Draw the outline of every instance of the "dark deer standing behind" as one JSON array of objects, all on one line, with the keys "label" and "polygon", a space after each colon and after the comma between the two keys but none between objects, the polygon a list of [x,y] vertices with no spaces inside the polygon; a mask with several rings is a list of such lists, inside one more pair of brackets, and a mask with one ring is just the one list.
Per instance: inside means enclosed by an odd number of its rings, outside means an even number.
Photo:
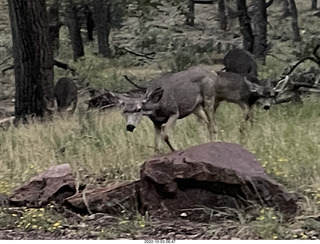
[{"label": "dark deer standing behind", "polygon": [[[57,103],[58,111],[68,111],[72,114],[75,110],[77,105],[77,88],[71,78],[60,78],[55,86],[55,90],[54,93]],[[71,104],[73,106],[70,108]]]},{"label": "dark deer standing behind", "polygon": [[258,76],[258,70],[257,72],[258,67],[253,57],[246,51],[242,49],[236,48],[231,50],[226,54],[226,55],[223,60],[224,66],[225,64],[225,69],[227,72],[231,72],[243,74],[249,74],[256,77]]},{"label": "dark deer standing behind", "polygon": [[[271,105],[271,100],[274,95],[274,90],[269,84],[265,84],[254,76],[234,73],[230,72],[217,72],[220,79],[215,83],[214,90],[214,95],[215,99],[214,106],[214,113],[218,107],[221,101],[225,101],[237,104],[241,107],[244,112],[244,117],[245,121],[249,121],[253,124],[253,105],[259,100],[260,103],[265,110],[269,110]],[[244,131],[243,130],[243,125],[240,126],[240,132]]]}]

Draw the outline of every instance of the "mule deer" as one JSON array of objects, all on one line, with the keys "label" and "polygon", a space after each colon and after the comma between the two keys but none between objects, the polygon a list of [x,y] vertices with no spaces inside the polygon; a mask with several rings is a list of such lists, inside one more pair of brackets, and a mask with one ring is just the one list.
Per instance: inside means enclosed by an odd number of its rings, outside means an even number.
[{"label": "mule deer", "polygon": [[225,65],[225,69],[227,72],[231,72],[243,74],[249,74],[256,77],[258,76],[258,72],[257,71],[258,67],[257,64],[252,56],[246,51],[242,49],[236,48],[231,50],[226,54],[226,55],[223,60],[223,64]]},{"label": "mule deer", "polygon": [[199,66],[196,66],[180,72],[172,74],[167,74],[151,81],[147,89],[146,94],[142,97],[134,98],[120,94],[110,93],[116,98],[124,116],[126,117],[127,123],[127,130],[132,132],[136,127],[143,115],[148,117],[154,122],[155,136],[155,150],[158,151],[159,138],[162,137],[172,151],[174,150],[169,140],[168,131],[173,128],[177,119],[181,119],[188,116],[193,113],[200,119],[207,123],[210,139],[213,140],[213,135],[217,133],[217,127],[214,118],[214,114],[221,101],[226,101],[239,104],[245,113],[245,120],[252,119],[252,106],[258,98],[264,98],[264,109],[270,109],[270,99],[272,90],[259,84],[260,81],[256,78],[249,75],[245,77],[239,74],[226,72],[211,72]]},{"label": "mule deer", "polygon": [[[214,105],[214,114],[220,103],[220,102],[225,101],[237,104],[241,107],[244,112],[244,117],[245,121],[249,121],[253,124],[253,105],[259,100],[265,110],[269,110],[271,105],[271,100],[274,95],[274,91],[271,86],[267,84],[263,84],[260,80],[253,76],[240,74],[229,72],[221,72],[217,72],[220,79],[215,83],[214,88],[214,96],[215,100]],[[240,131],[242,131],[244,127],[240,126]]]},{"label": "mule deer", "polygon": [[[71,112],[69,113],[73,113],[76,108],[77,104],[77,88],[71,78],[60,78],[55,86],[54,95],[57,103],[57,107],[58,111],[62,111],[66,110]],[[72,106],[71,108],[69,107]]]},{"label": "mule deer", "polygon": [[[215,72],[211,72],[199,66],[195,66],[183,71],[177,73],[167,74],[150,82],[144,96],[137,98],[128,97],[121,94],[113,94],[117,100],[123,114],[126,118],[127,122],[127,130],[132,132],[135,128],[143,115],[149,117],[152,121],[154,125],[155,135],[155,151],[158,151],[159,138],[162,137],[171,150],[175,151],[169,140],[168,132],[173,128],[177,120],[186,117],[194,113],[197,117],[206,122],[208,128],[210,139],[212,139],[214,131],[212,126],[213,120],[213,94],[212,92],[213,86],[219,78]],[[202,111],[206,112],[203,115]]]}]

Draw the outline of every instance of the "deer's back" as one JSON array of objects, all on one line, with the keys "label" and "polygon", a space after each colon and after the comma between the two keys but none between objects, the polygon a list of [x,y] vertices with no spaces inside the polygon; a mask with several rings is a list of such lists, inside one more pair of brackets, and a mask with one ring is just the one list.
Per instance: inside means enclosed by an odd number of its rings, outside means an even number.
[{"label": "deer's back", "polygon": [[77,89],[74,83],[71,79],[67,78],[60,78],[55,86],[55,96],[57,100],[58,106],[59,107],[65,107],[70,105],[73,101],[77,101]]},{"label": "deer's back", "polygon": [[230,50],[224,58],[224,63],[226,71],[231,72],[237,73],[250,74],[257,77],[258,75],[257,69],[258,69],[257,65],[255,61],[251,55],[243,49],[236,48],[231,50]]},{"label": "deer's back", "polygon": [[207,81],[212,73],[209,71],[199,66],[195,66],[183,71],[160,77],[152,81],[147,89],[147,93],[161,87],[164,91],[161,99],[159,102],[160,106],[157,112],[160,114],[169,116],[179,110],[179,118],[185,117],[192,113],[196,107],[203,103],[203,97],[204,93],[210,90],[206,85],[211,85]]}]

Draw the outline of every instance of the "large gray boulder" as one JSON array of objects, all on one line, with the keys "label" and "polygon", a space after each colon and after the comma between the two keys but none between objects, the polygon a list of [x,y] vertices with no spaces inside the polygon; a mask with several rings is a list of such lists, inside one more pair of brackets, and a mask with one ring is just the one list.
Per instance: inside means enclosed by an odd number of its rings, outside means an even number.
[{"label": "large gray boulder", "polygon": [[205,144],[194,146],[187,149],[173,152],[163,156],[155,157],[145,162],[141,168],[141,176],[139,190],[140,208],[142,212],[148,211],[151,215],[172,216],[180,215],[186,209],[190,209],[202,207],[207,207],[211,208],[220,207],[230,207],[234,208],[251,206],[256,203],[267,206],[273,207],[282,212],[287,216],[292,216],[297,211],[297,207],[294,196],[285,191],[284,187],[273,180],[266,174],[262,166],[256,159],[253,154],[234,143],[214,142]]}]

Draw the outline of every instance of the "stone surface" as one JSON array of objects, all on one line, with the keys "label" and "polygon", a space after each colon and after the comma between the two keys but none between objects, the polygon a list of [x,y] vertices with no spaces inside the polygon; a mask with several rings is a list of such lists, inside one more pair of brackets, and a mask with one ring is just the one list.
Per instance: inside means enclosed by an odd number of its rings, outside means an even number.
[{"label": "stone surface", "polygon": [[136,180],[135,182],[125,183],[115,185],[111,187],[101,188],[83,192],[70,197],[63,203],[73,210],[77,212],[84,213],[98,213],[119,214],[123,209],[127,209],[126,210],[135,208],[137,204],[136,195],[136,188],[138,183]]},{"label": "stone surface", "polygon": [[39,207],[43,206],[47,204],[51,201],[56,201],[54,202],[61,203],[68,197],[75,193],[75,183],[74,178],[72,174],[71,169],[69,164],[62,164],[60,165],[53,166],[34,177],[20,187],[14,190],[14,191],[9,197],[10,205],[16,206]]},{"label": "stone surface", "polygon": [[148,211],[151,215],[172,216],[180,216],[184,209],[188,209],[206,207],[212,208],[217,207],[228,207],[237,208],[241,206],[247,207],[253,203],[274,207],[282,212],[287,216],[291,216],[297,211],[297,207],[294,197],[285,191],[283,187],[274,181],[267,175],[259,162],[255,159],[254,155],[236,144],[230,143],[214,142],[195,146],[158,157],[155,157],[145,162],[141,169],[141,173],[139,197],[142,212]]}]

